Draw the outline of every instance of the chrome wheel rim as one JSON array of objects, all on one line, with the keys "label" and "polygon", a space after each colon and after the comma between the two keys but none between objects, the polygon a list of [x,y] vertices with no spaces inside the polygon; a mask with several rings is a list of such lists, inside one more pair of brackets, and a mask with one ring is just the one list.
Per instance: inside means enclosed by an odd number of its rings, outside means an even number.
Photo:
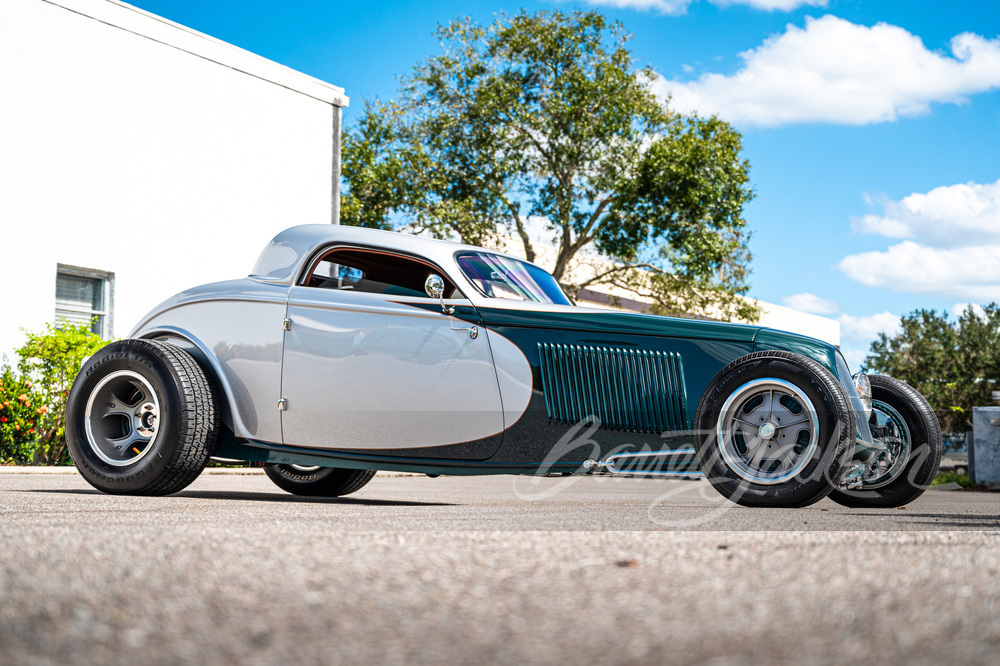
[{"label": "chrome wheel rim", "polygon": [[122,467],[134,464],[145,457],[151,450],[158,434],[160,423],[160,404],[156,393],[146,378],[130,370],[115,371],[103,378],[91,392],[85,410],[85,429],[88,442],[93,452],[104,462],[113,466]]},{"label": "chrome wheel rim", "polygon": [[722,457],[731,470],[743,479],[756,484],[770,485],[783,483],[797,476],[812,460],[819,443],[819,426],[816,411],[810,399],[795,385],[777,378],[762,378],[745,383],[731,394],[722,407],[716,429],[716,435]]},{"label": "chrome wheel rim", "polygon": [[911,453],[912,441],[909,429],[899,412],[884,402],[873,400],[872,414],[878,427],[889,427],[886,436],[877,440],[887,446],[887,450],[875,454],[866,466],[866,471],[863,477],[863,489],[873,489],[883,487],[896,479],[906,467]]}]

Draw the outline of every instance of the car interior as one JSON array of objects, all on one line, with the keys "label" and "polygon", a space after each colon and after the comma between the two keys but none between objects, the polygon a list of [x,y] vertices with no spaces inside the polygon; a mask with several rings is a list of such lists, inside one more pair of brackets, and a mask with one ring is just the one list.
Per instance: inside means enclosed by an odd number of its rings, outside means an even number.
[{"label": "car interior", "polygon": [[445,283],[445,298],[461,298],[462,294],[446,274],[427,262],[402,255],[366,249],[341,247],[329,250],[320,257],[302,284],[306,286],[324,289],[333,289],[411,297],[429,298],[424,289],[424,283],[431,274],[439,275]]}]

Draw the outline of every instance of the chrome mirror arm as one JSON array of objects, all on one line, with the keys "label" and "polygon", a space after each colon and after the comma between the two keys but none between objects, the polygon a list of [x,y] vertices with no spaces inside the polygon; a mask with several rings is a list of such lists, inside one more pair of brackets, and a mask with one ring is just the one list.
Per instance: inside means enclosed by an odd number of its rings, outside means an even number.
[{"label": "chrome mirror arm", "polygon": [[438,274],[430,274],[425,281],[425,291],[429,297],[439,299],[443,313],[449,315],[454,312],[454,307],[447,306],[444,301],[444,281]]},{"label": "chrome mirror arm", "polygon": [[449,315],[453,314],[455,310],[455,306],[447,306],[444,301],[443,292],[440,297],[440,301],[443,313]]}]

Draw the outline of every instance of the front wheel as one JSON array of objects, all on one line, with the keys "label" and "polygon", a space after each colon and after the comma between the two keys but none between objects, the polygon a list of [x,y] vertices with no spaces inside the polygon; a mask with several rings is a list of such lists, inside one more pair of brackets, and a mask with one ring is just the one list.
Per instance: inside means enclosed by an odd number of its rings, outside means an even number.
[{"label": "front wheel", "polygon": [[738,504],[757,507],[801,507],[817,502],[832,491],[853,454],[855,425],[854,416],[845,392],[831,372],[812,359],[789,352],[768,351],[749,354],[734,361],[720,371],[703,394],[696,413],[696,450],[701,470],[720,493]]},{"label": "front wheel", "polygon": [[359,470],[325,467],[304,466],[287,464],[267,464],[264,468],[266,475],[279,487],[295,495],[330,497],[343,496],[357,491],[369,482],[375,475],[375,470]]},{"label": "front wheel", "polygon": [[842,505],[853,508],[894,508],[912,502],[924,492],[936,475],[940,464],[943,448],[940,427],[932,408],[920,393],[904,382],[887,376],[869,375],[872,388],[872,413],[869,423],[874,436],[887,446],[887,450],[873,455],[867,464],[861,488],[853,490],[837,490],[830,495],[831,499]]}]

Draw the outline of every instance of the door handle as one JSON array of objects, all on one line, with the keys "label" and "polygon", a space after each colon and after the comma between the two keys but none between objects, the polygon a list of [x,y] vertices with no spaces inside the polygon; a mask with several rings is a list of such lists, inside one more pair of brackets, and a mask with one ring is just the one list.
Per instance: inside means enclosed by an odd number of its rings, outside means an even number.
[{"label": "door handle", "polygon": [[469,327],[452,327],[451,331],[462,332],[468,332],[470,338],[475,340],[478,336],[479,332],[478,327],[474,326]]}]

